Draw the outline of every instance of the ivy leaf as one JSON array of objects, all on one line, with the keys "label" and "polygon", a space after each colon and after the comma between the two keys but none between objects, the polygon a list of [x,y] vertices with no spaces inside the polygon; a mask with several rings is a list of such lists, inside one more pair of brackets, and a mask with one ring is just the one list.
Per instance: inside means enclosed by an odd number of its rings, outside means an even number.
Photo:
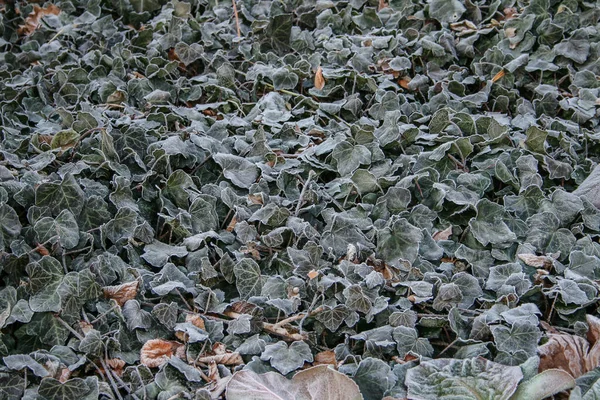
[{"label": "ivy leaf", "polygon": [[352,174],[361,164],[368,165],[371,161],[371,154],[365,146],[359,145],[354,146],[346,141],[337,144],[332,153],[332,157],[337,161],[337,168],[341,176],[346,176]]},{"label": "ivy leaf", "polygon": [[344,305],[338,305],[332,308],[330,307],[325,307],[324,310],[319,313],[315,316],[316,319],[325,325],[326,328],[332,332],[336,332],[346,318],[350,317],[351,311]]},{"label": "ivy leaf", "polygon": [[38,207],[49,207],[53,215],[57,215],[64,210],[69,210],[75,216],[79,216],[84,204],[84,192],[71,174],[67,174],[61,182],[55,182],[43,183],[35,190],[35,202]]},{"label": "ivy leaf", "polygon": [[62,383],[56,379],[47,377],[42,380],[39,387],[38,394],[42,400],[58,400],[79,399],[88,400],[93,394],[98,392],[98,381],[93,377],[86,378],[85,380],[78,378],[70,379]]},{"label": "ivy leaf", "polygon": [[420,229],[412,225],[404,218],[392,219],[388,226],[382,229],[377,232],[377,252],[380,257],[391,264],[396,264],[401,260],[407,260],[413,263],[418,255],[419,243],[423,239],[423,235]]},{"label": "ivy leaf", "polygon": [[539,329],[534,325],[527,321],[521,321],[517,320],[512,326],[511,328],[504,326],[494,326],[491,328],[497,348],[502,351],[510,352],[514,352],[521,349],[531,355],[535,354],[538,342],[542,335]]},{"label": "ivy leaf", "polygon": [[473,358],[464,360],[452,359],[441,359],[424,361],[418,366],[407,371],[405,384],[408,388],[408,397],[417,400],[433,400],[442,397],[457,397],[463,399],[479,399],[491,396],[497,399],[508,400],[515,391],[519,382],[524,377],[519,366],[509,367],[480,358]]},{"label": "ivy leaf", "polygon": [[43,366],[30,356],[28,355],[18,354],[20,355],[13,355],[7,356],[3,358],[4,364],[10,369],[20,371],[26,368],[30,369],[36,376],[43,378],[50,375],[50,374]]},{"label": "ivy leaf", "polygon": [[423,356],[428,357],[433,354],[433,348],[426,338],[419,338],[415,328],[403,326],[399,326],[393,329],[393,338],[397,345],[397,350],[401,357],[405,357],[410,352]]},{"label": "ivy leaf", "polygon": [[236,286],[239,293],[242,298],[246,298],[259,295],[262,291],[262,287],[264,282],[259,265],[253,260],[245,257],[236,264],[233,271],[236,278]]},{"label": "ivy leaf", "polygon": [[274,344],[267,345],[260,358],[264,361],[270,361],[270,364],[284,375],[302,367],[305,362],[313,362],[313,356],[309,346],[305,342],[299,341],[293,342],[288,346],[285,342],[281,341]]},{"label": "ivy leaf", "polygon": [[21,231],[22,226],[20,222],[17,214],[13,208],[6,204],[0,203],[0,248],[4,249],[7,248],[11,240],[17,238]]},{"label": "ivy leaf", "polygon": [[460,0],[451,0],[447,1],[441,0],[429,0],[429,13],[431,17],[443,23],[456,22],[462,15],[466,10],[466,9]]},{"label": "ivy leaf", "polygon": [[221,166],[224,176],[228,179],[235,185],[241,188],[248,188],[255,182],[259,175],[259,171],[257,167],[247,159],[229,154],[214,154],[213,158],[217,164]]},{"label": "ivy leaf", "polygon": [[66,249],[72,249],[76,247],[79,242],[79,228],[74,216],[69,210],[63,210],[56,218],[44,217],[37,221],[34,227],[38,244],[39,243],[59,243]]},{"label": "ivy leaf", "polygon": [[154,267],[161,267],[165,265],[171,257],[185,257],[188,253],[188,252],[185,246],[174,246],[166,244],[155,239],[151,244],[146,245],[144,248],[144,253],[141,257]]}]

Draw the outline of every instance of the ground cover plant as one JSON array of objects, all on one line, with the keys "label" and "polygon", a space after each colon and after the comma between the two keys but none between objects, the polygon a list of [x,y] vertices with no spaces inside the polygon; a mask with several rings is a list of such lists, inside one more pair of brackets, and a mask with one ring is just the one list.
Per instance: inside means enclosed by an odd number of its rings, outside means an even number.
[{"label": "ground cover plant", "polygon": [[593,170],[600,159],[600,2],[568,0],[351,0],[347,1],[277,0],[61,0],[35,2],[0,0],[0,399],[367,399],[471,399],[600,398],[600,323],[598,316],[600,272],[600,169]]}]

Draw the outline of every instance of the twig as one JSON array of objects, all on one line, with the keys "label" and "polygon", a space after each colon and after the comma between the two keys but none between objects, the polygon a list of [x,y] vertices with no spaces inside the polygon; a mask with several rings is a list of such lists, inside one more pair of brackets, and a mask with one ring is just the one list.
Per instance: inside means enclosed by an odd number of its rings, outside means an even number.
[{"label": "twig", "polygon": [[119,400],[123,400],[123,398],[120,393],[115,381],[114,380],[110,370],[110,368],[105,361],[101,358],[100,357],[100,361],[105,371],[105,375],[106,375],[112,388],[116,395]]},{"label": "twig", "polygon": [[280,327],[295,321],[304,319],[305,317],[310,316],[317,314],[322,311],[323,311],[324,307],[323,306],[319,306],[319,307],[312,311],[311,311],[304,313],[297,314],[295,315],[280,321],[273,325],[279,327]]},{"label": "twig", "polygon": [[300,209],[303,203],[303,199],[307,189],[312,180],[316,173],[312,170],[310,170],[308,176],[307,180],[305,182],[299,197],[298,203],[295,210],[295,216],[297,217],[300,211]]},{"label": "twig", "polygon": [[[267,332],[281,337],[285,340],[287,339],[293,341],[302,341],[308,339],[308,335],[299,333],[290,333],[286,328],[279,327],[272,323],[262,322],[262,329]],[[222,315],[235,319],[239,318],[242,314],[230,311],[225,311]]]},{"label": "twig", "polygon": [[238,13],[237,9],[236,0],[232,0],[232,2],[234,14],[236,24],[237,34],[238,38],[242,37],[241,36],[240,26]]},{"label": "twig", "polygon": [[455,345],[455,343],[459,340],[457,337],[456,339],[446,346],[438,355],[438,357],[445,353],[446,351]]},{"label": "twig", "polygon": [[59,316],[58,315],[54,315],[54,318],[60,323],[76,337],[77,339],[82,340],[84,339],[84,337],[76,331],[65,321]]}]

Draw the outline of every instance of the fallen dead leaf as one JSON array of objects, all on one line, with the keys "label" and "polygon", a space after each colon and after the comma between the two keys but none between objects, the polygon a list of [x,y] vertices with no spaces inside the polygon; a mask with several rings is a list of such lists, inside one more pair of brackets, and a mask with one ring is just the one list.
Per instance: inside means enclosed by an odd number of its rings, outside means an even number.
[{"label": "fallen dead leaf", "polygon": [[114,359],[107,359],[106,362],[119,377],[122,376],[123,370],[126,364],[123,360],[116,358],[112,358]]},{"label": "fallen dead leaf", "polygon": [[503,69],[493,76],[495,77],[492,78],[492,82],[496,82],[505,76],[506,73],[505,73],[504,69]]},{"label": "fallen dead leaf", "polygon": [[33,10],[26,18],[24,24],[18,27],[17,32],[20,35],[31,35],[40,26],[42,18],[49,15],[59,15],[60,10],[55,4],[51,4],[43,8],[35,4]]},{"label": "fallen dead leaf", "polygon": [[316,354],[315,357],[314,365],[325,364],[329,364],[335,366],[337,366],[337,362],[334,351],[330,350],[325,350],[327,351],[323,351]]},{"label": "fallen dead leaf", "polygon": [[379,0],[378,5],[378,11],[380,11],[385,8],[389,6],[388,5],[386,1],[384,0]]},{"label": "fallen dead leaf", "polygon": [[153,339],[146,342],[142,347],[140,354],[140,363],[150,368],[158,367],[167,362],[174,355],[178,356],[183,355],[181,351],[185,348],[182,343],[160,339]]},{"label": "fallen dead leaf", "polygon": [[109,286],[103,287],[103,292],[105,297],[115,300],[122,307],[127,301],[135,298],[136,297],[139,284],[138,280],[130,282],[115,286]]},{"label": "fallen dead leaf", "polygon": [[449,227],[441,231],[436,232],[432,237],[435,241],[446,240],[448,240],[451,235],[452,235],[452,226],[449,226]]},{"label": "fallen dead leaf", "polygon": [[537,256],[533,254],[518,254],[518,257],[526,264],[530,266],[537,267],[543,267],[548,268],[552,266],[552,259],[546,256]]},{"label": "fallen dead leaf", "polygon": [[514,18],[517,13],[517,9],[513,7],[508,7],[503,10],[505,20],[511,19]]},{"label": "fallen dead leaf", "polygon": [[236,352],[231,353],[221,354],[211,356],[201,357],[196,360],[200,363],[208,364],[209,363],[214,362],[221,365],[240,365],[244,363],[244,362],[240,354]]},{"label": "fallen dead leaf", "polygon": [[511,38],[516,36],[516,28],[508,27],[510,28],[505,28],[505,35],[507,38]]},{"label": "fallen dead leaf", "polygon": [[308,278],[312,280],[313,279],[315,278],[320,274],[315,270],[314,269],[308,272]]},{"label": "fallen dead leaf", "polygon": [[322,68],[319,66],[316,71],[314,81],[314,85],[316,89],[321,90],[324,88],[325,84],[325,80],[323,76]]},{"label": "fallen dead leaf", "polygon": [[58,379],[61,383],[65,383],[68,379],[70,379],[72,372],[69,368],[62,368],[61,371],[60,375]]},{"label": "fallen dead leaf", "polygon": [[571,374],[575,379],[600,366],[600,323],[600,319],[590,315],[586,316],[589,327],[587,340],[579,336],[563,333],[550,333],[548,342],[538,348],[538,352],[540,356],[539,372],[550,369],[556,368],[561,369]]},{"label": "fallen dead leaf", "polygon": [[46,247],[42,244],[37,244],[35,251],[39,254],[43,256],[46,256],[50,254],[50,253]]},{"label": "fallen dead leaf", "polygon": [[198,328],[205,330],[205,323],[203,319],[201,318],[199,314],[187,314],[185,319],[186,321],[191,323]]},{"label": "fallen dead leaf", "polygon": [[252,204],[263,204],[263,199],[261,195],[256,195],[250,194],[249,193],[248,198]]},{"label": "fallen dead leaf", "polygon": [[398,83],[402,88],[406,90],[410,90],[409,85],[410,81],[411,83],[411,78],[407,76],[404,76],[398,80]]},{"label": "fallen dead leaf", "polygon": [[226,229],[227,232],[232,232],[234,229],[237,223],[237,218],[234,216],[231,220]]},{"label": "fallen dead leaf", "polygon": [[85,321],[80,321],[79,324],[80,329],[81,329],[84,334],[84,335],[93,330],[93,325]]}]

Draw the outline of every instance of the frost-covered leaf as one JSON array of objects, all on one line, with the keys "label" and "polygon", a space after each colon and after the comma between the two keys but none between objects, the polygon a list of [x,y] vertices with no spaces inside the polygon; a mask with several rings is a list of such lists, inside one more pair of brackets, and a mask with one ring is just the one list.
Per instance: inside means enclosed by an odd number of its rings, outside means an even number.
[{"label": "frost-covered leaf", "polygon": [[408,388],[408,397],[417,400],[431,400],[448,397],[459,397],[463,399],[471,399],[490,398],[508,400],[515,391],[523,376],[521,369],[517,366],[512,367],[499,364],[480,358],[474,358],[465,360],[449,359],[439,359],[421,362],[419,366],[408,370],[405,383]]},{"label": "frost-covered leaf", "polygon": [[285,342],[281,341],[274,344],[267,345],[261,355],[261,360],[270,362],[273,367],[285,375],[303,366],[305,362],[313,362],[313,356],[308,345],[302,341],[294,341],[288,346]]}]

